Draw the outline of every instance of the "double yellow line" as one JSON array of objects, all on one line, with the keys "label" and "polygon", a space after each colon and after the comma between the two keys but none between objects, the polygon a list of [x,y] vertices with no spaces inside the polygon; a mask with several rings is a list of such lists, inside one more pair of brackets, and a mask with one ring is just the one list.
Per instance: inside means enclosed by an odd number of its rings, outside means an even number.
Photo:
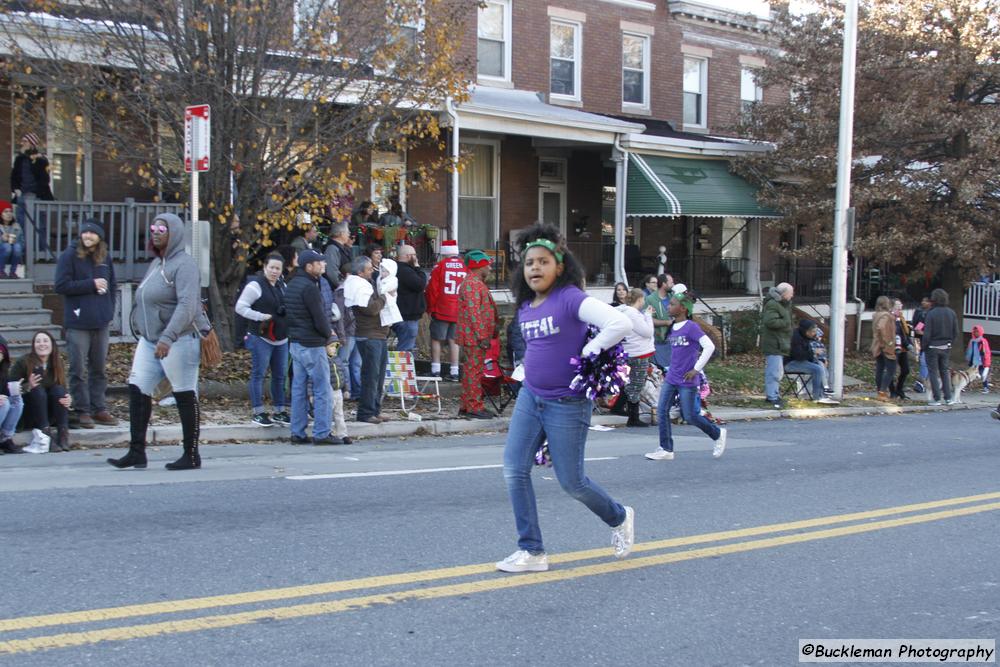
[{"label": "double yellow line", "polygon": [[[477,564],[223,595],[6,619],[0,619],[0,632],[21,632],[56,627],[189,612],[225,607],[234,607],[387,587],[405,587],[401,590],[330,600],[149,623],[52,634],[0,641],[0,655],[26,653],[43,650],[240,626],[263,620],[279,620],[324,615],[401,602],[445,598],[583,578],[679,562],[877,531],[1000,510],[999,492],[989,493],[762,526],[653,541],[635,544],[633,554],[720,542],[724,544],[603,562],[522,575],[498,575],[491,564]],[[610,557],[609,547],[549,556],[552,564],[564,564]],[[425,588],[411,587],[425,582],[474,577],[478,574],[489,577]]]}]

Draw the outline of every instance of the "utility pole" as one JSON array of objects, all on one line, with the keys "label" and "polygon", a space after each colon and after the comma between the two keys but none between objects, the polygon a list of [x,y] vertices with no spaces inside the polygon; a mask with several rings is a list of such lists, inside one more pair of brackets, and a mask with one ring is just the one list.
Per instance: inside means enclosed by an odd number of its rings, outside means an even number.
[{"label": "utility pole", "polygon": [[831,388],[836,398],[842,398],[844,359],[846,346],[845,329],[847,290],[847,217],[850,204],[850,181],[852,157],[854,93],[858,13],[858,0],[846,0],[845,7],[842,68],[840,114],[832,271],[830,334],[830,350]]}]

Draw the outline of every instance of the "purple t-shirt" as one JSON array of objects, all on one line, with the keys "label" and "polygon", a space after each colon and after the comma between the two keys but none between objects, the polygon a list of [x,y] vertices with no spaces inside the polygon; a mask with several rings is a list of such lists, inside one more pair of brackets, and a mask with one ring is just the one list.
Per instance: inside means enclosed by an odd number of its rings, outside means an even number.
[{"label": "purple t-shirt", "polygon": [[542,398],[551,399],[583,395],[572,390],[568,387],[576,374],[575,366],[570,363],[570,358],[579,354],[587,340],[588,324],[579,319],[578,313],[581,302],[587,298],[587,294],[574,285],[568,285],[552,291],[542,304],[532,308],[530,300],[521,305],[518,312],[519,324],[526,346],[524,359],[525,383],[533,393]]},{"label": "purple t-shirt", "polygon": [[698,378],[691,380],[684,380],[684,374],[693,369],[702,349],[698,341],[705,335],[702,329],[693,321],[687,320],[682,326],[676,329],[672,327],[668,335],[667,340],[671,347],[670,365],[666,381],[675,386],[698,386],[699,382]]}]

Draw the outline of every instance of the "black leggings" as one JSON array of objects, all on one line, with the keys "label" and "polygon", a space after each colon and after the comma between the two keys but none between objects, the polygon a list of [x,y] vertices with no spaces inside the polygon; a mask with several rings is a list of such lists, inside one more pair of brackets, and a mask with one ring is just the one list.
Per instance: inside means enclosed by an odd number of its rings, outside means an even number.
[{"label": "black leggings", "polygon": [[898,350],[896,356],[899,368],[899,373],[897,382],[895,386],[895,392],[898,394],[905,394],[905,383],[910,371],[910,362],[909,355],[907,350]]},{"label": "black leggings", "polygon": [[39,385],[24,395],[25,407],[25,417],[28,428],[46,428],[54,425],[61,428],[68,428],[68,411],[57,401],[67,395],[66,389],[58,384],[48,388]]}]

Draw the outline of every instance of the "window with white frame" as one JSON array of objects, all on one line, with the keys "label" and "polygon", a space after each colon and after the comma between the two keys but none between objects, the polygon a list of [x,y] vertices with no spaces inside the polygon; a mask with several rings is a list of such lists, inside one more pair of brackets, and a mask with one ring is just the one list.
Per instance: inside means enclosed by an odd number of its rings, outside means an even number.
[{"label": "window with white frame", "polygon": [[580,23],[561,20],[552,20],[550,24],[550,92],[552,97],[576,100],[580,100],[581,39],[582,27]]},{"label": "window with white frame", "polygon": [[493,248],[497,238],[499,217],[499,142],[483,140],[475,142],[461,141],[460,150],[467,160],[459,178],[459,242],[461,247],[470,248]]},{"label": "window with white frame", "polygon": [[755,68],[749,67],[741,67],[741,111],[745,113],[755,104],[761,101],[763,93],[761,88],[757,81],[757,76]]},{"label": "window with white frame", "polygon": [[649,68],[650,59],[649,52],[649,36],[623,32],[622,41],[622,97],[623,105],[648,108],[650,104],[649,97],[649,81],[650,77]]},{"label": "window with white frame", "polygon": [[683,123],[688,126],[707,127],[707,97],[706,93],[707,87],[707,75],[708,63],[707,59],[686,56],[684,60],[683,81]]},{"label": "window with white frame", "polygon": [[480,78],[499,80],[510,82],[511,78],[511,7],[510,0],[487,0],[478,10],[478,43],[477,47],[478,67],[477,71]]},{"label": "window with white frame", "polygon": [[333,44],[339,39],[335,27],[335,18],[339,10],[339,0],[294,0],[293,7],[293,33],[295,38],[299,39],[307,36],[314,31],[323,31],[329,33],[328,41]]},{"label": "window with white frame", "polygon": [[46,99],[47,146],[50,166],[51,188],[56,200],[67,201],[79,201],[88,199],[90,194],[88,145],[89,139],[89,123],[76,98],[77,92],[59,90],[50,88],[47,92]]}]

